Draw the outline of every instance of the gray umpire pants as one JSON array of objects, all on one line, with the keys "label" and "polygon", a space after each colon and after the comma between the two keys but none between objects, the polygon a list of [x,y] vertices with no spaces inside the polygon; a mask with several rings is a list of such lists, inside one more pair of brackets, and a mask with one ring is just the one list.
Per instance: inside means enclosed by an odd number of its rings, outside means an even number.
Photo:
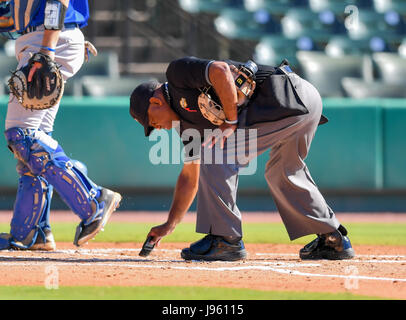
[{"label": "gray umpire pants", "polygon": [[[256,154],[252,152],[248,161],[270,149],[270,158],[266,165],[265,176],[272,196],[291,240],[310,234],[321,234],[333,231],[340,225],[333,211],[327,204],[312,178],[304,161],[308,153],[319,122],[322,111],[322,100],[317,90],[310,83],[298,77],[297,90],[308,110],[308,114],[290,117],[277,121],[257,124],[250,127],[245,126],[245,112],[239,116],[239,129],[256,129]],[[224,161],[220,164],[202,159],[200,170],[199,187],[197,197],[197,217],[196,232],[201,233],[228,236],[243,236],[241,214],[236,203],[239,171],[248,163]],[[225,148],[223,152],[224,158],[231,153],[236,153],[240,150],[248,150],[250,141],[246,134],[246,140],[236,139],[237,148]],[[202,154],[206,151],[202,148]],[[242,144],[246,146],[241,149]]]}]

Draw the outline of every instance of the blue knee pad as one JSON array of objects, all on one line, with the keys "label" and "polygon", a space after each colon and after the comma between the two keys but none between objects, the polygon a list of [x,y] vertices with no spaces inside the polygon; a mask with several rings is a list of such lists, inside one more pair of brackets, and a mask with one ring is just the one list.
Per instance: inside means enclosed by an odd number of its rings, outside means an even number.
[{"label": "blue knee pad", "polygon": [[96,198],[99,196],[101,188],[95,184],[67,157],[62,148],[55,140],[35,130],[16,128],[10,128],[5,133],[10,149],[13,151],[17,158],[24,162],[34,176],[40,176],[53,186],[58,193],[68,206],[83,220],[89,219],[95,212],[99,211],[99,204]]},{"label": "blue knee pad", "polygon": [[8,143],[8,147],[14,154],[16,158],[24,163],[28,161],[31,151],[31,147],[34,143],[34,139],[30,135],[31,131],[28,129],[16,128],[12,128],[5,131],[5,136]]}]

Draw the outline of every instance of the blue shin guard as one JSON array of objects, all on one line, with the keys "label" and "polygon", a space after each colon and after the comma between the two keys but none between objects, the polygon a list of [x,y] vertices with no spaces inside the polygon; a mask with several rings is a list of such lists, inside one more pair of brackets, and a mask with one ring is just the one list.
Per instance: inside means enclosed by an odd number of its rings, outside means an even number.
[{"label": "blue shin guard", "polygon": [[56,141],[39,130],[33,130],[17,128],[12,128],[4,132],[10,148],[18,159],[24,162],[34,176],[42,176],[48,183],[52,185],[64,201],[72,210],[76,214],[86,223],[90,223],[93,217],[100,209],[100,205],[96,199],[99,196],[101,188],[94,184],[66,155],[61,147]]},{"label": "blue shin guard", "polygon": [[[31,173],[29,169],[22,161],[18,161],[16,168],[18,173],[20,177],[19,182],[19,187],[18,192],[20,192],[20,188],[22,190],[28,190],[28,184],[34,184],[34,177]],[[50,215],[50,210],[51,202],[53,194],[53,187],[46,182],[47,186],[45,196],[46,203],[42,217],[40,218],[40,222],[41,226],[45,229],[50,229],[50,221],[49,223]],[[17,196],[16,201],[14,207],[19,207],[18,202],[22,200],[23,201],[28,198],[32,197],[32,195],[24,193]],[[23,175],[26,178],[22,179]],[[18,214],[15,211],[14,214]]]},{"label": "blue shin guard", "polygon": [[[68,206],[83,220],[91,218],[94,213],[99,210],[99,203],[95,200],[99,194],[100,188],[96,185],[69,160],[66,155],[57,157],[53,163],[48,163],[46,166],[46,170],[41,174],[46,178],[49,183],[53,185],[55,189]],[[33,154],[33,158],[37,157],[37,154]]]},{"label": "blue shin guard", "polygon": [[16,201],[14,207],[14,212],[11,224],[11,229],[10,233],[12,237],[10,244],[15,247],[23,249],[29,249],[36,241],[38,236],[42,237],[42,239],[45,243],[45,231],[49,226],[49,218],[50,202],[52,194],[52,190],[45,179],[39,176],[33,176],[29,174],[24,174],[19,180],[19,184]]},{"label": "blue shin guard", "polygon": [[53,187],[47,183],[45,179],[41,177],[32,175],[29,169],[22,161],[18,161],[17,166],[17,171],[20,176],[12,220],[10,233],[11,235],[10,244],[14,247],[22,249],[29,249],[36,241],[39,235],[44,244],[46,241],[45,231],[50,230],[49,215],[50,217],[50,208],[53,191]]}]

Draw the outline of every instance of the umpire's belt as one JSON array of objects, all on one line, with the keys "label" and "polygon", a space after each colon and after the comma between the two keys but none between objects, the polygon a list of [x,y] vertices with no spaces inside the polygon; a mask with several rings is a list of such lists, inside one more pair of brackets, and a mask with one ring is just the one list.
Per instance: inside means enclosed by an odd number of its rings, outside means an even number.
[{"label": "umpire's belt", "polygon": [[[44,24],[37,26],[32,26],[28,27],[25,31],[22,32],[22,35],[24,35],[31,32],[38,31],[44,31],[45,29]],[[74,29],[79,27],[80,26],[76,23],[65,23],[64,25],[64,29],[62,30],[70,29]]]}]

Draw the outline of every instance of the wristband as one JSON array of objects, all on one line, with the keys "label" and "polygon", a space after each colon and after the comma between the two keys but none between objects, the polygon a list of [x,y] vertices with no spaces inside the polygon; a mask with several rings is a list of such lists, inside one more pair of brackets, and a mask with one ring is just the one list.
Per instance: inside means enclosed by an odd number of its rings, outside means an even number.
[{"label": "wristband", "polygon": [[238,124],[238,119],[234,120],[229,120],[225,119],[224,122],[228,124],[233,125]]},{"label": "wristband", "polygon": [[51,52],[55,52],[56,50],[49,47],[43,46],[40,47],[43,49],[45,49]]}]

